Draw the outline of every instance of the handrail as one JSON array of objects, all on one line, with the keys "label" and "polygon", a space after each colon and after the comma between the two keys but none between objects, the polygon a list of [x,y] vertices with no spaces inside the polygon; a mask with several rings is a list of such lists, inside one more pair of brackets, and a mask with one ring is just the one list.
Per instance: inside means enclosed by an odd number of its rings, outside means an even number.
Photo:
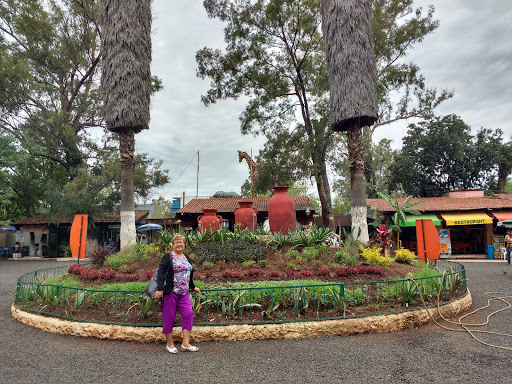
[{"label": "handrail", "polygon": [[[273,282],[271,286],[251,286],[203,289],[199,294],[191,293],[191,301],[194,312],[194,324],[212,326],[234,324],[265,324],[363,317],[403,312],[423,306],[422,297],[430,308],[437,305],[437,292],[441,292],[441,305],[463,297],[467,292],[465,269],[462,264],[444,260],[429,261],[432,267],[439,270],[439,275],[415,279],[418,285],[407,279],[384,281],[340,283],[325,283],[321,284],[297,280],[290,282]],[[159,303],[146,297],[142,291],[112,291],[69,287],[44,283],[50,276],[57,276],[65,272],[67,267],[58,267],[39,270],[20,276],[17,283],[15,306],[23,310],[75,321],[123,325],[152,327],[161,326],[161,311]],[[443,272],[446,278],[441,280]]]}]

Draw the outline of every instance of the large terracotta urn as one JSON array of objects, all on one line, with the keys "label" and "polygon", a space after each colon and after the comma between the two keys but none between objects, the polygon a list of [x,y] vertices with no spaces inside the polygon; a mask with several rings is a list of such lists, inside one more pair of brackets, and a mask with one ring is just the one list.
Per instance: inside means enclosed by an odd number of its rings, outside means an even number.
[{"label": "large terracotta urn", "polygon": [[295,230],[296,224],[296,213],[294,200],[286,192],[289,187],[287,186],[274,186],[275,194],[270,198],[268,206],[268,217],[270,229],[272,233],[282,232],[284,234],[288,234],[289,231]]},{"label": "large terracotta urn", "polygon": [[205,232],[209,228],[214,231],[220,229],[223,218],[216,214],[218,209],[209,209],[205,208],[201,210],[203,211],[204,215],[197,217],[198,223],[198,229],[200,233]]},{"label": "large terracotta urn", "polygon": [[257,224],[257,214],[258,210],[252,207],[254,201],[246,200],[239,200],[238,203],[240,207],[234,210],[235,218],[235,229],[241,230],[247,228],[253,233],[255,229]]}]

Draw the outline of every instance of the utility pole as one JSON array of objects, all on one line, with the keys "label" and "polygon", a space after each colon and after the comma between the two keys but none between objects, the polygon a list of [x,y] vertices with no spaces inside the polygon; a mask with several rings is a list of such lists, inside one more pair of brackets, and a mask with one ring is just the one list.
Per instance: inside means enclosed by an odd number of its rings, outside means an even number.
[{"label": "utility pole", "polygon": [[196,189],[196,200],[198,197],[198,190],[199,174],[199,151],[198,149],[197,156],[198,157],[197,164],[197,172]]}]

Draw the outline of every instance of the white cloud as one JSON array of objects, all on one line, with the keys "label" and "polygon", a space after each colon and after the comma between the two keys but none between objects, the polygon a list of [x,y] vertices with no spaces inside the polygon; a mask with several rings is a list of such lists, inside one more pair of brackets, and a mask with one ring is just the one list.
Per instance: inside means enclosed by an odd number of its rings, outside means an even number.
[{"label": "white cloud", "polygon": [[[241,185],[249,175],[247,164],[238,162],[237,150],[253,152],[254,158],[263,145],[264,139],[241,135],[238,118],[245,106],[244,100],[224,100],[207,108],[200,102],[200,96],[208,90],[209,81],[197,78],[195,55],[198,50],[206,46],[216,48],[223,48],[223,23],[208,18],[201,1],[181,1],[155,0],[153,4],[153,57],[152,72],[163,80],[164,89],[152,101],[150,130],[141,133],[136,137],[137,151],[147,152],[156,159],[164,161],[164,168],[170,169],[171,183],[160,191],[168,198],[179,195],[195,196],[197,159],[193,160],[196,153],[200,150],[199,196],[211,195],[218,190],[239,192]],[[481,127],[502,129],[508,139],[512,134],[510,112],[512,108],[512,52],[509,40],[512,35],[512,2],[500,0],[416,0],[414,6],[421,6],[426,10],[431,3],[436,7],[435,18],[440,20],[440,27],[412,50],[407,59],[418,64],[430,88],[455,90],[454,97],[440,106],[436,112],[441,115],[456,113],[475,130]],[[401,146],[401,139],[405,135],[407,122],[376,130],[375,140],[386,137],[394,140],[395,146]]]}]

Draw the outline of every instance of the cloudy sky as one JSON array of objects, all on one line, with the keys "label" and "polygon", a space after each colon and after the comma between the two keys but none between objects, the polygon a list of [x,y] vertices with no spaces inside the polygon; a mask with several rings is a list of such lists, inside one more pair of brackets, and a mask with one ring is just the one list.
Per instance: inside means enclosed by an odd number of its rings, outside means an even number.
[{"label": "cloudy sky", "polygon": [[[195,53],[204,46],[223,49],[223,23],[208,19],[201,0],[153,0],[153,57],[152,72],[162,79],[165,88],[152,101],[150,130],[137,134],[136,147],[138,152],[146,152],[158,160],[164,160],[163,167],[170,170],[171,182],[158,193],[169,199],[186,194],[186,200],[196,196],[197,154],[199,150],[199,196],[210,196],[217,191],[229,191],[240,192],[240,187],[249,174],[246,162],[239,163],[237,149],[256,156],[264,142],[263,138],[240,135],[238,117],[246,104],[244,100],[226,100],[205,108],[199,97],[208,90],[209,82],[196,77]],[[414,48],[406,59],[419,64],[429,86],[440,89],[444,88],[455,91],[454,97],[437,108],[437,114],[457,114],[475,130],[482,128],[502,128],[506,138],[512,137],[512,52],[510,40],[512,33],[512,3],[508,0],[415,0],[415,6],[427,7],[431,4],[435,6],[435,16],[440,22],[440,27]],[[386,129],[376,130],[375,140],[385,137],[392,139],[398,148],[406,131],[406,124],[397,124]]]}]

